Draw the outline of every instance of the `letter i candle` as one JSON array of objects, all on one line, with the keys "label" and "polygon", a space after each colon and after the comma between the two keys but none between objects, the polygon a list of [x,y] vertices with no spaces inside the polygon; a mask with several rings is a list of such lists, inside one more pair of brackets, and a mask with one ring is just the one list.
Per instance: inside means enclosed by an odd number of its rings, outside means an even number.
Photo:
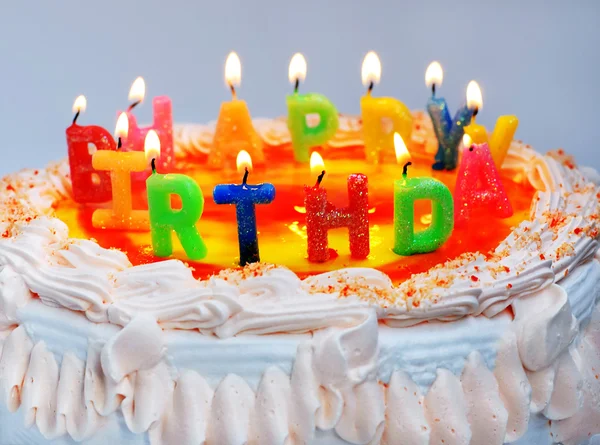
[{"label": "letter i candle", "polygon": [[351,174],[348,178],[348,207],[338,208],[328,201],[326,189],[320,186],[325,174],[323,159],[317,152],[313,152],[310,163],[312,172],[320,171],[316,184],[312,186],[305,186],[305,200],[308,252],[308,260],[312,262],[326,262],[330,257],[328,242],[328,231],[335,228],[348,227],[350,251],[352,258],[359,259],[364,259],[370,254],[368,204],[368,177],[362,174]]},{"label": "letter i candle", "polygon": [[252,161],[250,155],[243,150],[238,153],[237,162],[238,171],[245,173],[241,184],[225,184],[217,185],[213,191],[213,198],[216,204],[232,204],[236,206],[236,215],[238,230],[238,234],[240,261],[240,266],[260,261],[255,206],[257,204],[270,204],[275,197],[275,187],[269,183],[251,185],[247,183],[249,173],[252,168]]}]

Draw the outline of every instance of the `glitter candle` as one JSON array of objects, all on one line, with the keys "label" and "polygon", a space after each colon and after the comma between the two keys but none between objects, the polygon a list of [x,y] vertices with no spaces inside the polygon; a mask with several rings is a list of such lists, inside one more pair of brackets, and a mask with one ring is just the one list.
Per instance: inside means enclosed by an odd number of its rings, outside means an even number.
[{"label": "glitter candle", "polygon": [[96,170],[110,171],[112,190],[112,209],[96,209],[92,216],[92,224],[95,228],[131,230],[149,230],[148,212],[143,210],[132,210],[131,173],[143,171],[147,168],[147,161],[144,152],[120,152],[122,137],[128,133],[128,121],[126,113],[122,113],[118,119],[116,133],[119,139],[116,151],[108,150],[99,150],[92,156],[92,165]]},{"label": "glitter candle", "polygon": [[[145,151],[147,159],[151,159],[152,173],[146,182],[152,243],[154,254],[160,257],[169,257],[173,252],[172,233],[175,232],[189,260],[201,260],[207,255],[207,248],[197,229],[196,225],[202,214],[204,205],[204,199],[201,189],[193,179],[183,174],[158,174],[155,167],[156,159],[160,157],[161,144],[156,131],[150,130],[147,134],[145,140]],[[181,201],[181,209],[172,209],[171,199],[173,195],[177,195]]]},{"label": "glitter candle", "polygon": [[[379,82],[381,75],[381,66],[380,61],[376,53],[371,51],[364,57],[362,68],[362,84],[368,87],[367,94],[361,98],[361,115],[363,127],[363,135],[367,162],[374,164],[381,162],[382,154],[386,151],[393,152],[393,138],[394,132],[399,133],[406,141],[410,140],[412,129],[412,114],[405,104],[396,99],[387,97],[375,98],[371,96],[372,88]],[[383,124],[386,120],[391,122],[390,128],[384,128]]]},{"label": "glitter candle", "polygon": [[479,87],[476,82],[472,82],[471,85],[474,90],[477,98],[477,109],[470,124],[464,128],[465,133],[469,135],[473,144],[488,144],[491,155],[497,168],[500,169],[503,163],[519,123],[518,119],[515,115],[500,116],[497,120],[490,139],[488,133],[485,127],[475,122],[475,116],[482,106],[482,95]]},{"label": "glitter candle", "polygon": [[438,142],[438,150],[435,158],[435,162],[432,167],[435,170],[454,170],[458,164],[458,148],[464,133],[464,127],[470,123],[473,115],[473,110],[469,105],[469,90],[467,90],[467,105],[460,108],[452,119],[446,102],[444,98],[436,97],[436,87],[441,85],[443,78],[443,72],[441,66],[438,62],[432,62],[429,66],[426,72],[426,86],[431,87],[432,95],[427,104],[427,110],[431,118],[433,126]]},{"label": "glitter candle", "polygon": [[308,260],[312,262],[326,262],[330,256],[328,241],[328,230],[347,226],[349,234],[349,241],[351,257],[357,259],[365,259],[370,253],[368,207],[368,178],[362,174],[353,174],[348,177],[348,207],[342,208],[337,208],[328,201],[326,189],[320,186],[325,174],[324,166],[321,156],[314,152],[311,158],[311,172],[320,171],[317,182],[314,186],[305,186],[305,200],[308,252]]},{"label": "glitter candle", "polygon": [[254,128],[246,102],[237,98],[236,88],[241,84],[241,62],[236,53],[232,51],[227,58],[225,68],[225,80],[232,94],[232,100],[222,103],[214,134],[213,144],[209,156],[208,163],[211,168],[219,169],[233,163],[238,153],[242,148],[250,154],[255,164],[260,165],[264,163],[263,141]]},{"label": "glitter candle", "polygon": [[[74,201],[81,203],[98,203],[110,201],[112,193],[110,173],[103,171],[97,171],[92,164],[92,155],[95,150],[115,150],[115,143],[109,132],[100,126],[81,126],[76,123],[81,112],[85,111],[86,105],[86,100],[84,96],[78,96],[73,106],[73,112],[76,113],[71,126],[67,128],[66,135],[68,150],[71,181]],[[92,146],[92,152],[89,151]]]},{"label": "glitter candle", "polygon": [[[436,250],[448,240],[452,233],[454,225],[454,213],[452,195],[447,187],[441,182],[433,178],[426,177],[418,178],[408,178],[408,167],[412,162],[405,162],[403,170],[402,179],[394,182],[394,244],[393,251],[399,255],[406,256],[414,254],[431,252]],[[414,208],[416,200],[431,200],[432,220],[430,225],[425,229],[415,233],[414,228]],[[395,139],[396,154],[399,164],[409,158],[405,145],[398,135]]]},{"label": "glitter candle", "polygon": [[240,266],[260,261],[255,206],[257,204],[270,204],[275,197],[275,187],[269,183],[253,185],[247,184],[249,172],[252,168],[251,156],[243,150],[238,154],[237,161],[238,171],[244,171],[243,184],[221,184],[216,186],[213,191],[213,198],[216,204],[233,204],[236,208],[240,261]]},{"label": "glitter candle", "polygon": [[464,151],[458,174],[454,195],[454,200],[456,209],[455,222],[457,226],[465,226],[468,221],[473,210],[479,209],[494,217],[505,218],[512,216],[513,210],[504,188],[498,171],[494,163],[487,144],[472,144],[470,136],[464,135],[463,141]]},{"label": "glitter candle", "polygon": [[[287,96],[288,118],[287,122],[290,133],[296,162],[309,163],[311,148],[323,145],[335,135],[339,124],[337,111],[334,105],[323,95],[314,93],[298,94],[299,83],[306,78],[306,62],[303,56],[298,53],[292,57],[289,67],[289,81],[295,85],[294,94]],[[319,115],[318,125],[310,126],[306,120],[309,115]]]}]

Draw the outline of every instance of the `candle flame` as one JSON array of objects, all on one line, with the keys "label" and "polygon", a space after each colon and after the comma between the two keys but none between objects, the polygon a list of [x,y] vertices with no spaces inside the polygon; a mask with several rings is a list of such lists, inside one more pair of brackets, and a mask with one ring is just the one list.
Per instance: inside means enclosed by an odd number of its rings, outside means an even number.
[{"label": "candle flame", "polygon": [[362,82],[364,86],[368,87],[371,83],[375,84],[379,83],[381,76],[381,63],[379,58],[377,54],[373,51],[369,51],[364,58],[362,66]]},{"label": "candle flame", "polygon": [[311,155],[310,160],[310,169],[312,174],[317,175],[321,174],[324,169],[325,169],[325,165],[322,157],[318,152],[314,151]]},{"label": "candle flame", "polygon": [[481,109],[482,105],[482,93],[477,81],[471,80],[468,85],[466,94],[467,98],[467,105],[469,109]]},{"label": "candle flame", "polygon": [[129,100],[137,102],[137,101],[141,102],[144,100],[146,89],[145,80],[140,76],[135,79],[131,86],[128,97]]},{"label": "candle flame", "polygon": [[410,154],[403,139],[399,133],[395,132],[393,140],[394,140],[394,145],[397,163],[402,165],[410,160],[411,158]]},{"label": "candle flame", "polygon": [[236,87],[240,86],[241,82],[241,62],[237,53],[232,51],[228,55],[225,66],[225,80],[227,85]]},{"label": "candle flame", "polygon": [[242,150],[238,153],[237,157],[236,162],[238,172],[241,173],[245,172],[246,167],[249,171],[252,171],[252,162],[250,154],[246,151]]},{"label": "candle flame", "polygon": [[307,63],[305,57],[300,53],[295,53],[289,63],[288,77],[291,84],[295,84],[297,80],[300,81],[304,81],[306,77],[307,71]]},{"label": "candle flame", "polygon": [[72,109],[73,113],[82,112],[86,110],[87,105],[87,101],[84,95],[79,95],[75,100]]},{"label": "candle flame", "polygon": [[425,74],[425,78],[426,86],[430,87],[435,84],[437,87],[441,86],[443,81],[443,70],[440,63],[438,61],[434,61],[429,64]]},{"label": "candle flame", "polygon": [[160,156],[161,149],[161,145],[159,137],[157,133],[154,129],[150,129],[146,135],[144,145],[144,149],[147,160],[155,159]]},{"label": "candle flame", "polygon": [[463,146],[464,148],[468,148],[472,146],[472,139],[470,136],[470,135],[465,133],[462,138]]},{"label": "candle flame", "polygon": [[127,137],[128,133],[129,126],[129,122],[127,114],[124,112],[119,115],[119,116],[117,120],[115,133],[117,137]]}]

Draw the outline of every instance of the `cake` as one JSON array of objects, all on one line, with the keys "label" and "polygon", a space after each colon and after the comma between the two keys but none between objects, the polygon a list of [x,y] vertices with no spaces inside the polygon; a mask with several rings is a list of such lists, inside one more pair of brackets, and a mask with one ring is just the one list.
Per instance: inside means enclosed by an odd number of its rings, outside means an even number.
[{"label": "cake", "polygon": [[[293,166],[285,119],[255,119],[254,125],[264,144],[266,161],[275,163],[251,174],[278,186],[274,207],[257,208],[262,262],[236,267],[234,209],[206,201],[200,229],[211,254],[205,261],[187,261],[180,250],[169,259],[154,258],[147,233],[127,234],[94,229],[90,224],[92,207],[74,204],[67,160],[40,170],[27,170],[2,178],[0,194],[0,444],[205,444],[209,445],[474,444],[587,444],[600,429],[600,258],[598,254],[599,180],[594,170],[580,168],[561,150],[542,155],[524,143],[513,141],[500,171],[515,215],[501,221],[481,215],[434,253],[399,258],[389,250],[391,207],[380,197],[391,192],[391,177],[401,175],[396,165],[365,168],[370,180],[371,256],[367,261],[349,258],[345,232],[329,234],[333,257],[325,263],[307,263],[301,186],[311,180],[306,166]],[[176,167],[194,177],[206,194],[217,183],[240,176],[235,172],[205,170],[215,125],[178,125],[174,128]],[[361,119],[341,115],[337,134],[322,151],[328,165],[327,185],[334,191],[344,187],[343,175],[355,169],[361,144]],[[428,116],[415,111],[410,149],[415,171],[431,169],[419,160],[433,159],[437,145]],[[415,209],[420,227],[426,227],[430,210],[425,205]],[[450,172],[437,172],[437,177],[450,185],[455,179]]]}]

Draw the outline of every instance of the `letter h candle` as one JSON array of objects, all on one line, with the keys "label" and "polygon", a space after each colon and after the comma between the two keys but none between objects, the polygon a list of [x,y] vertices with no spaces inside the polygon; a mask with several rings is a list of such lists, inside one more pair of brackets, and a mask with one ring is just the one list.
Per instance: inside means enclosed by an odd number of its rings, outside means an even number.
[{"label": "letter h candle", "polygon": [[[351,256],[356,259],[365,259],[370,253],[368,209],[368,177],[362,174],[353,174],[348,177],[348,197],[349,205],[344,208],[337,208],[328,201],[326,189],[320,186],[326,171],[322,170],[314,186],[305,186],[305,200],[308,252],[308,259],[312,262],[326,262],[330,256],[328,244],[328,230],[336,228],[347,227],[349,232],[349,240]],[[321,156],[314,152],[311,158],[312,170],[324,166]]]}]

